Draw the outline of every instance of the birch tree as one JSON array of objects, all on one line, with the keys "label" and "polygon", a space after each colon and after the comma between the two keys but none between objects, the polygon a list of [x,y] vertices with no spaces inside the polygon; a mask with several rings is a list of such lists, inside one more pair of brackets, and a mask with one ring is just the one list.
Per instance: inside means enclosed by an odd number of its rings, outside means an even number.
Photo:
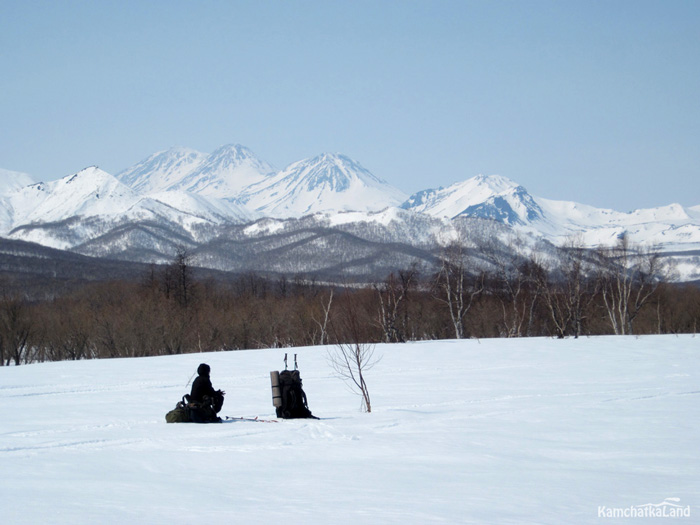
[{"label": "birch tree", "polygon": [[461,339],[465,337],[465,318],[472,307],[477,297],[483,292],[485,276],[483,271],[474,276],[469,272],[475,270],[470,254],[462,243],[454,243],[445,248],[441,261],[441,265],[436,277],[435,288],[435,298],[447,306],[456,339]]},{"label": "birch tree", "polygon": [[343,301],[340,312],[333,320],[337,343],[334,348],[328,349],[328,359],[331,366],[337,373],[350,387],[352,391],[360,395],[362,400],[362,410],[369,413],[373,410],[367,382],[365,376],[367,371],[371,369],[379,360],[375,355],[375,345],[363,342],[362,335],[362,323],[358,306],[353,295],[348,293]]},{"label": "birch tree", "polygon": [[312,318],[315,324],[318,325],[320,331],[319,340],[319,345],[325,345],[328,340],[328,332],[331,308],[333,301],[334,291],[331,287],[328,297],[327,303],[325,302],[325,298],[322,298],[321,304],[322,314],[318,320],[315,314]]},{"label": "birch tree", "polygon": [[500,303],[503,330],[501,334],[510,337],[520,337],[527,334],[522,331],[527,319],[530,325],[537,298],[538,290],[532,266],[525,255],[526,247],[521,239],[513,236],[506,245],[501,246],[489,239],[485,240],[480,246],[482,254],[491,265],[492,287],[494,293]]},{"label": "birch tree", "polygon": [[409,298],[410,291],[416,284],[418,273],[415,267],[405,270],[401,270],[396,275],[393,271],[382,284],[373,286],[379,301],[379,323],[383,331],[385,343],[405,342],[408,322],[408,312],[406,304]]},{"label": "birch tree", "polygon": [[556,337],[563,338],[572,334],[576,339],[583,333],[591,307],[598,293],[600,281],[596,278],[595,265],[590,259],[590,254],[589,250],[584,249],[580,241],[571,240],[561,253],[557,268],[541,268],[537,275],[538,289],[555,330]]},{"label": "birch tree", "polygon": [[662,275],[659,253],[652,249],[645,249],[631,245],[627,235],[623,234],[619,239],[616,245],[610,248],[600,250],[601,267],[600,272],[601,292],[607,316],[613,330],[616,335],[632,334],[634,321],[644,306],[648,303],[661,281]]}]

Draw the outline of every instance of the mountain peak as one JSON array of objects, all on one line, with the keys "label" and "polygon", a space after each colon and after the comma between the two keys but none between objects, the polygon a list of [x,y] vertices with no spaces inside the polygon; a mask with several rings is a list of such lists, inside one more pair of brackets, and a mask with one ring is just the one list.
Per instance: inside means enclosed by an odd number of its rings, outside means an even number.
[{"label": "mountain peak", "polygon": [[179,146],[155,153],[133,166],[117,174],[117,178],[123,183],[140,193],[145,194],[161,191],[178,184],[185,176],[200,165],[206,157],[204,154],[190,148]]},{"label": "mountain peak", "polygon": [[74,174],[68,176],[68,182],[72,181],[79,178],[87,178],[102,177],[106,176],[113,177],[106,172],[102,170],[96,165],[92,165],[82,169]]},{"label": "mountain peak", "polygon": [[471,182],[476,187],[480,186],[488,188],[491,191],[495,193],[501,193],[516,189],[523,188],[519,184],[504,176],[495,174],[493,175],[486,175],[480,174],[465,182]]},{"label": "mountain peak", "polygon": [[[259,171],[261,175],[267,176],[277,173],[276,169],[268,163],[258,158],[253,151],[246,147],[239,144],[228,144],[219,147],[213,151],[196,171],[199,173],[208,173],[215,170],[232,172],[238,169],[244,169],[251,168]],[[225,177],[227,174],[221,174]]]},{"label": "mountain peak", "polygon": [[18,225],[36,222],[59,222],[75,216],[89,216],[114,214],[128,208],[139,199],[132,190],[118,181],[115,177],[96,166],[91,166],[52,182],[30,185],[15,191],[8,196],[13,213],[12,223]]},{"label": "mountain peak", "polygon": [[211,158],[222,157],[228,156],[229,157],[242,159],[255,158],[255,154],[248,148],[242,145],[232,143],[230,144],[222,145],[214,150],[210,155]]},{"label": "mountain peak", "polygon": [[509,224],[524,224],[542,217],[542,211],[539,206],[523,187],[506,177],[498,175],[479,175],[465,181],[456,183],[448,187],[435,190],[425,190],[410,197],[401,207],[438,216],[443,216],[451,218],[461,215],[492,219]]},{"label": "mountain peak", "polygon": [[132,190],[122,183],[114,176],[101,169],[97,166],[89,166],[72,175],[69,175],[50,184],[54,186],[53,192],[61,188],[65,188],[64,191],[71,195],[86,194],[86,192],[100,192],[113,194],[116,191],[120,194],[128,193],[133,194]]},{"label": "mountain peak", "polygon": [[300,216],[317,212],[334,211],[378,211],[387,207],[397,205],[405,198],[403,193],[374,175],[353,159],[338,153],[323,153],[315,157],[302,160],[291,164],[275,177],[247,189],[240,199],[250,207],[262,213],[267,213],[275,217]]},{"label": "mountain peak", "polygon": [[81,192],[88,188],[96,190],[104,186],[108,186],[111,188],[115,188],[119,186],[126,190],[128,188],[120,182],[112,175],[99,168],[98,166],[94,165],[85,168],[71,175],[66,176],[54,182],[55,187],[71,187],[72,189],[66,191],[77,192]]},{"label": "mountain peak", "polygon": [[228,199],[235,199],[243,188],[261,181],[276,174],[277,170],[270,164],[258,158],[249,148],[236,144],[228,144],[218,148],[205,158],[201,164],[191,171],[177,184],[168,189],[184,190],[207,196]]},{"label": "mountain peak", "polygon": [[189,148],[179,146],[155,153],[132,167],[120,172],[117,176],[119,180],[139,193],[150,194],[170,190],[188,191],[211,197],[232,199],[244,187],[276,173],[275,168],[256,157],[250,149],[239,144],[227,144],[219,147],[210,154],[205,154]]},{"label": "mountain peak", "polygon": [[360,165],[356,161],[340,153],[325,152],[311,159],[320,163],[325,163],[338,165],[349,164],[356,165]]},{"label": "mountain peak", "polygon": [[368,186],[387,185],[386,182],[373,174],[358,162],[340,153],[323,153],[315,157],[296,162],[285,169],[283,173],[294,174],[294,178],[299,181],[303,180],[307,187],[311,191],[320,186],[327,186],[330,190],[338,192],[346,191],[353,183]]}]

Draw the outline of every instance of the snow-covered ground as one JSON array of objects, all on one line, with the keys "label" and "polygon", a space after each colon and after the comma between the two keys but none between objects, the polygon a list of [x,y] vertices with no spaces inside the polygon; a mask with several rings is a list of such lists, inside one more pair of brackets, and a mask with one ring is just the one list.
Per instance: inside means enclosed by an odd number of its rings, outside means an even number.
[{"label": "snow-covered ground", "polygon": [[435,523],[660,523],[663,519],[618,520],[601,517],[601,513],[647,508],[690,514],[672,522],[698,523],[700,516],[700,339],[693,336],[653,336],[649,337],[604,337],[573,340],[532,339],[447,341],[377,346],[376,354],[384,357],[367,375],[374,411],[370,415],[359,412],[360,398],[351,393],[329,366],[325,348],[290,349],[297,354],[311,410],[324,419],[269,423],[238,421],[209,425],[165,424],[164,416],[185,392],[188,379],[201,361],[211,364],[213,386],[228,391],[222,415],[273,417],[268,371],[281,368],[284,350],[241,351],[150,358],[64,362],[0,368],[0,512],[2,524],[181,523],[410,524]]}]

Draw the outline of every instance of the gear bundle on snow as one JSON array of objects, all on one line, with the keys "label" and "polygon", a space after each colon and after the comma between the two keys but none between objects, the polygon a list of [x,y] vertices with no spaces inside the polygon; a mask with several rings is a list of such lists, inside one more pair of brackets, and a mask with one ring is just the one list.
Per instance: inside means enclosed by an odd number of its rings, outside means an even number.
[{"label": "gear bundle on snow", "polygon": [[272,389],[273,405],[276,409],[277,417],[286,419],[299,418],[308,418],[319,419],[313,415],[308,407],[307,397],[302,387],[302,382],[298,368],[297,370],[296,353],[295,356],[295,368],[293,371],[287,370],[287,356],[285,353],[285,370],[281,372],[274,371],[270,372]]},{"label": "gear bundle on snow", "polygon": [[175,408],[166,414],[166,422],[171,423],[187,422],[200,423],[213,423],[223,421],[217,416],[216,407],[216,400],[208,396],[204,397],[203,401],[199,402],[193,402],[189,395],[185,395],[180,402],[178,402]]},{"label": "gear bundle on snow", "polygon": [[183,400],[178,402],[175,408],[167,413],[165,417],[167,423],[172,423],[189,422],[189,414],[186,404],[183,397]]}]

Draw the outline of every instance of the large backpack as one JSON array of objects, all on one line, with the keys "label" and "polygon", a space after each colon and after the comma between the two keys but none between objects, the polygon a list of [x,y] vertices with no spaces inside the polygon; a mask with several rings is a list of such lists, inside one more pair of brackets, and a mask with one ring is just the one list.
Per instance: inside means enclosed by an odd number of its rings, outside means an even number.
[{"label": "large backpack", "polygon": [[[308,418],[319,419],[311,413],[308,407],[308,403],[306,395],[302,387],[302,382],[299,370],[296,369],[296,354],[295,357],[295,371],[285,370],[279,373],[275,372],[271,373],[273,389],[273,404],[276,408],[277,417],[286,419],[301,418]],[[285,356],[285,365],[286,363],[286,354]]]},{"label": "large backpack", "polygon": [[178,402],[175,408],[167,413],[165,417],[167,423],[175,423],[188,422],[190,421],[188,408],[186,403],[183,397],[183,400]]},{"label": "large backpack", "polygon": [[202,423],[213,423],[223,421],[217,416],[216,407],[217,401],[205,395],[203,402],[192,402],[189,395],[185,395],[180,402],[178,402],[175,408],[166,414],[166,422],[171,423],[185,422]]}]

